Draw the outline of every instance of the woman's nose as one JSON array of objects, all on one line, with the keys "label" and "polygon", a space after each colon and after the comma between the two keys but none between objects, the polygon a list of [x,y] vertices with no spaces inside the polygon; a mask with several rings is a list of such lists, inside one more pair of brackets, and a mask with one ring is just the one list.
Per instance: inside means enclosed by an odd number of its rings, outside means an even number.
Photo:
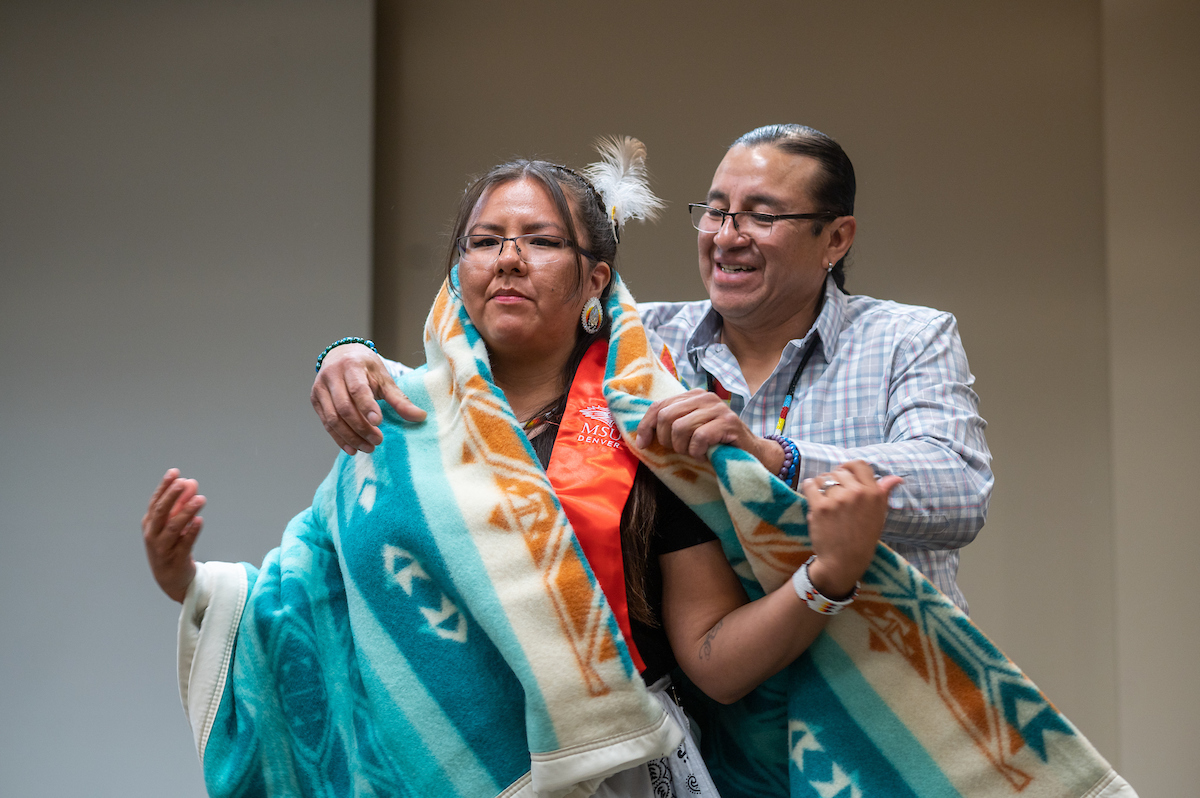
[{"label": "woman's nose", "polygon": [[[497,270],[503,272],[509,271],[518,272],[525,266],[519,249],[516,240],[512,239],[505,239],[501,244],[501,249],[497,257],[496,266]],[[511,241],[512,247],[507,247]]]}]

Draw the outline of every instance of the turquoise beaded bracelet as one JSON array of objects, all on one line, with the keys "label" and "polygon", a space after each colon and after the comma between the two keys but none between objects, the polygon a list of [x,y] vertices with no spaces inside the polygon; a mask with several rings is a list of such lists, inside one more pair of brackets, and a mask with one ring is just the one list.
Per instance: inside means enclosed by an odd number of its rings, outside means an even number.
[{"label": "turquoise beaded bracelet", "polygon": [[378,355],[378,351],[374,343],[370,340],[358,337],[345,337],[335,341],[325,348],[316,361],[316,372],[319,372],[324,359],[329,352],[340,345],[354,343],[362,344],[368,347]]}]

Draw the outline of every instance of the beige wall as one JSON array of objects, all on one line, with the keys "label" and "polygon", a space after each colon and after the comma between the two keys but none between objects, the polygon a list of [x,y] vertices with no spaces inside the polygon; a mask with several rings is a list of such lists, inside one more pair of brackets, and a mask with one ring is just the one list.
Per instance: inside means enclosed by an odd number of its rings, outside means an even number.
[{"label": "beige wall", "polygon": [[[957,314],[989,427],[998,483],[988,526],[964,555],[961,580],[978,622],[1110,758],[1119,759],[1114,622],[1109,377],[1103,186],[1101,9],[1095,2],[1025,3],[721,3],[702,0],[685,4],[611,3],[582,12],[551,2],[507,2],[501,15],[488,3],[404,4],[398,23],[378,40],[400,58],[394,103],[403,110],[395,136],[401,192],[391,234],[400,295],[375,301],[399,312],[400,330],[385,342],[387,350],[418,361],[420,323],[439,279],[444,230],[467,175],[513,154],[539,154],[580,166],[590,158],[589,142],[600,133],[631,133],[647,142],[655,187],[671,204],[663,222],[631,232],[622,267],[636,295],[646,299],[702,297],[685,205],[702,197],[725,146],[737,135],[764,122],[800,120],[840,139],[858,168],[860,233],[849,286],[857,292],[939,307]],[[487,41],[466,45],[463,20],[486,21]]]},{"label": "beige wall", "polygon": [[153,486],[170,465],[198,479],[208,499],[197,557],[261,562],[291,517],[307,505],[336,453],[308,404],[314,360],[322,345],[367,325],[370,290],[371,4],[365,0],[214,0],[156,3],[134,0],[4,0],[0,5],[0,334],[5,355],[0,380],[0,797],[79,796],[90,798],[197,798],[206,794],[195,747],[180,705],[174,643],[179,607],[157,589],[147,567],[138,526]]},{"label": "beige wall", "polygon": [[1113,493],[1115,529],[1120,753],[1127,777],[1148,796],[1195,795],[1200,774],[1200,694],[1194,685],[1200,662],[1200,597],[1194,581],[1200,552],[1195,496],[1197,491],[1196,454],[1200,449],[1200,425],[1197,421],[1200,371],[1200,91],[1200,5],[1182,0],[1151,1],[1104,2],[1106,199],[1112,403]]}]

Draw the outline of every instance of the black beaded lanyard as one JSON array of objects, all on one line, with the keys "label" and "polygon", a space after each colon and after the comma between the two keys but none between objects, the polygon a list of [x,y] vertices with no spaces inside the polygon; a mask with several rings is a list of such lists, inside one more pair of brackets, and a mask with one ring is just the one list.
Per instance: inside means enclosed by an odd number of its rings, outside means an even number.
[{"label": "black beaded lanyard", "polygon": [[[805,351],[797,368],[789,383],[787,392],[778,417],[775,434],[782,435],[785,425],[785,421],[793,401],[795,390],[799,380],[816,347],[815,340]],[[706,371],[706,382],[707,390],[716,394],[728,404],[732,397],[728,393],[712,375]],[[721,395],[725,393],[728,397]]]}]

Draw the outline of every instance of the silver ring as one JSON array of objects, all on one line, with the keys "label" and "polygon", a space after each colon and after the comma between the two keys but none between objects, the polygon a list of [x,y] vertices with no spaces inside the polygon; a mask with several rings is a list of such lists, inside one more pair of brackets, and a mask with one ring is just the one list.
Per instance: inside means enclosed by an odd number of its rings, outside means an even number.
[{"label": "silver ring", "polygon": [[842,485],[839,481],[831,479],[825,479],[818,491],[823,494],[831,487]]}]

